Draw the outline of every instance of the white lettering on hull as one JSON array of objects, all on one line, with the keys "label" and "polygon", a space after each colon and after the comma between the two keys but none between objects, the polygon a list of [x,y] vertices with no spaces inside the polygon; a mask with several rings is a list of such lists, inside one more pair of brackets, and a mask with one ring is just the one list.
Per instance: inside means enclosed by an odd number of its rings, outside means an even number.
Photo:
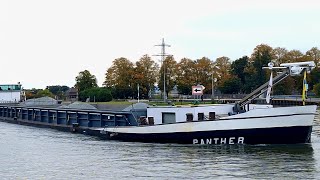
[{"label": "white lettering on hull", "polygon": [[238,140],[238,144],[243,144],[244,142],[244,137],[239,137]]},{"label": "white lettering on hull", "polygon": [[[236,137],[230,137],[229,140],[229,144],[236,144],[234,142],[235,138]],[[242,144],[243,144],[243,143],[242,142]]]},{"label": "white lettering on hull", "polygon": [[221,138],[220,141],[221,139],[220,144],[226,144],[227,142],[227,138]]},{"label": "white lettering on hull", "polygon": [[205,140],[203,139],[201,139],[201,144],[205,144]]},{"label": "white lettering on hull", "polygon": [[193,139],[193,144],[198,144],[198,139]]},{"label": "white lettering on hull", "polygon": [[244,137],[230,137],[228,138],[215,138],[199,139],[193,139],[193,144],[203,144],[201,145],[210,144],[231,144],[229,145],[236,144],[244,144]]}]

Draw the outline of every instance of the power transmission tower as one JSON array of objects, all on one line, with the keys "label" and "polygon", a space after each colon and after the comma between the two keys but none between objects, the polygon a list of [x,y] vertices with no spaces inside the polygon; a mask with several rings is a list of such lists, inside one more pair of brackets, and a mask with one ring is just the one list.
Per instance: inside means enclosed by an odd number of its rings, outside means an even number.
[{"label": "power transmission tower", "polygon": [[156,56],[161,56],[161,63],[163,63],[163,76],[164,74],[163,78],[164,76],[163,87],[163,95],[164,101],[165,103],[167,99],[166,94],[166,72],[165,65],[164,61],[166,56],[172,56],[168,54],[166,54],[165,49],[165,47],[171,47],[170,45],[166,44],[165,45],[164,38],[162,38],[162,43],[158,45],[154,45],[157,46],[161,46],[161,54],[153,55]]}]

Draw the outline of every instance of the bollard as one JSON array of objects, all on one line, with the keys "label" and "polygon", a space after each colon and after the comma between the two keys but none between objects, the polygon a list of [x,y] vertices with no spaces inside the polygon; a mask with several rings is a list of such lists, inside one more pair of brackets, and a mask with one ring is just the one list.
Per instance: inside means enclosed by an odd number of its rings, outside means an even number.
[{"label": "bollard", "polygon": [[215,120],[215,112],[209,112],[209,120]]},{"label": "bollard", "polygon": [[188,113],[187,112],[186,117],[187,122],[192,122],[193,120],[193,114],[192,113]]},{"label": "bollard", "polygon": [[204,119],[204,113],[198,113],[198,121],[203,121]]},{"label": "bollard", "polygon": [[150,125],[154,125],[154,117],[148,117],[148,124]]}]

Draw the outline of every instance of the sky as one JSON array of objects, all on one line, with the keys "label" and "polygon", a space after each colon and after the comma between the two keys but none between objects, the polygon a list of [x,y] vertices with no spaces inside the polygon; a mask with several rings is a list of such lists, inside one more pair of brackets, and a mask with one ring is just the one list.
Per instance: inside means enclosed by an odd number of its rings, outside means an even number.
[{"label": "sky", "polygon": [[[174,56],[177,61],[185,57],[195,60],[206,56],[212,60],[225,55],[233,61],[245,55],[250,56],[256,46],[263,43],[275,47],[283,47],[289,50],[296,49],[305,52],[313,47],[320,47],[320,0],[270,0],[266,1],[252,0],[192,0],[108,0],[27,0],[0,0],[0,84],[14,84],[20,81],[25,89],[36,88],[42,89],[51,85],[66,85],[70,87],[74,86],[76,77],[80,71],[88,70],[97,77],[99,87],[104,81],[106,72],[116,58],[125,57],[134,63],[145,54],[154,55],[160,53],[160,47],[154,46],[161,43],[162,37],[171,47],[165,50]],[[153,56],[154,60],[159,63],[159,57]]]}]

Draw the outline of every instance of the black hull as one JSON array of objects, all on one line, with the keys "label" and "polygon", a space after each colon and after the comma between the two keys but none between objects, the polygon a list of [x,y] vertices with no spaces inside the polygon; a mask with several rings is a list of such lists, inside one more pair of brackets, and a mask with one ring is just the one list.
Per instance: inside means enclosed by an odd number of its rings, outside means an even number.
[{"label": "black hull", "polygon": [[297,126],[293,127],[288,127],[266,128],[253,129],[231,130],[212,131],[198,132],[190,132],[168,133],[157,133],[145,134],[123,133],[111,133],[109,131],[106,135],[108,139],[126,141],[140,142],[155,143],[167,143],[190,144],[291,144],[306,143],[310,143],[311,138],[312,126]]},{"label": "black hull", "polygon": [[48,128],[55,129],[60,131],[76,133],[84,134],[92,136],[97,136],[102,138],[106,138],[100,132],[100,131],[88,128],[80,127],[74,127],[71,125],[56,125],[43,122],[27,121],[19,120],[1,119],[0,117],[0,122],[4,122],[13,124],[17,124],[22,125],[35,127],[44,128]]}]

